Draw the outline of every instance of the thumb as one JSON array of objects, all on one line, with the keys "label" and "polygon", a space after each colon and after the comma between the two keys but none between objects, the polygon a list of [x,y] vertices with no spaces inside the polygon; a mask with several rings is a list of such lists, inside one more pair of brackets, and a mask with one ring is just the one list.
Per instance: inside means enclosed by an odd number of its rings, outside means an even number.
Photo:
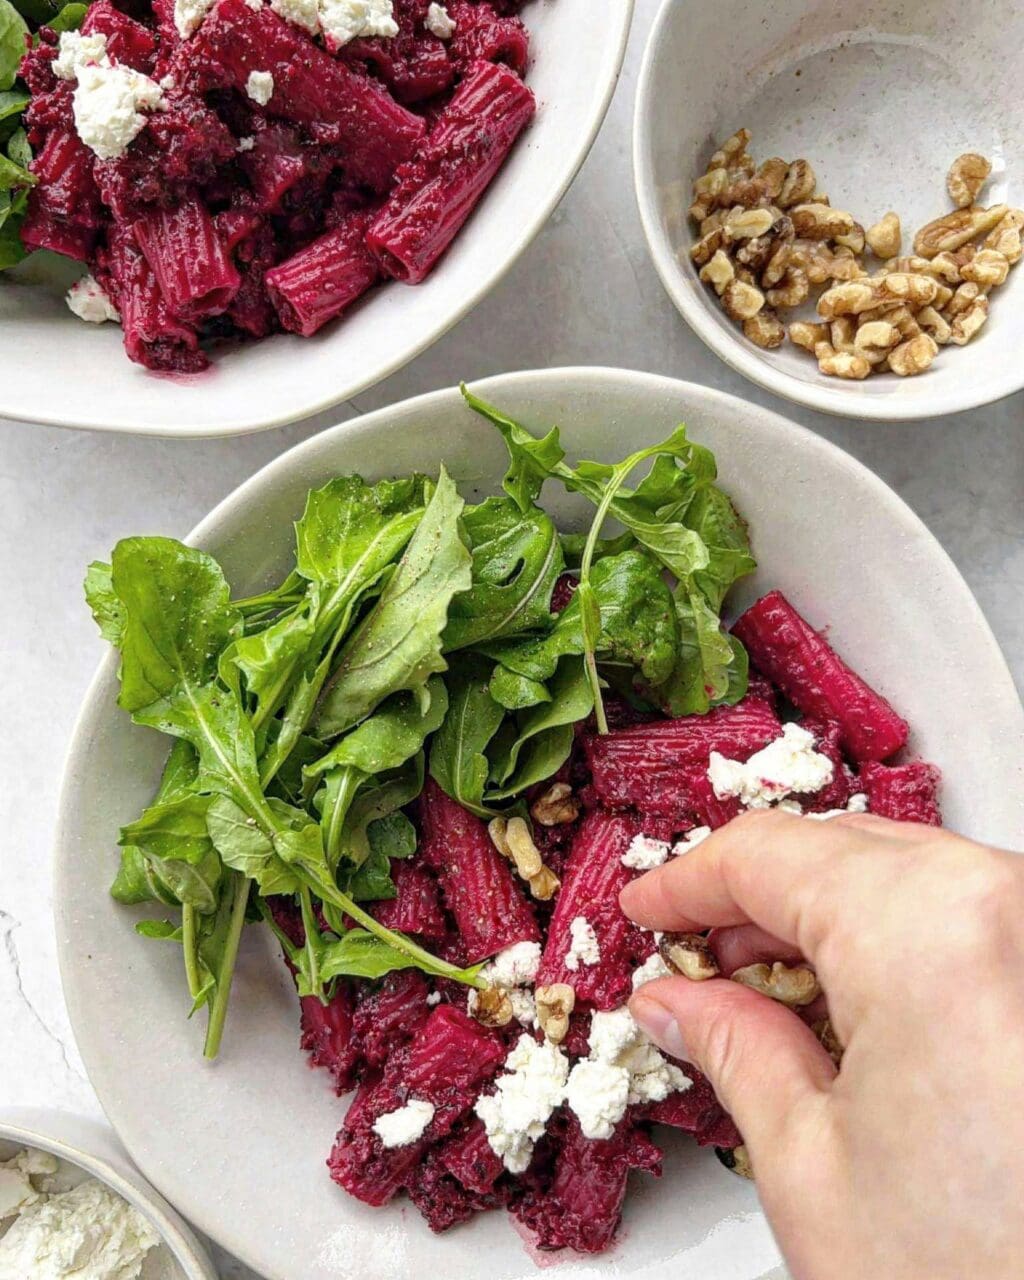
[{"label": "thumb", "polygon": [[720,978],[698,983],[676,976],[647,983],[631,998],[630,1011],[645,1033],[668,1054],[693,1064],[709,1079],[722,1105],[729,1111],[743,1135],[756,1167],[759,1153],[775,1150],[777,1139],[799,1112],[804,1119],[808,1105],[823,1102],[836,1075],[835,1066],[808,1026],[788,1008],[744,986]]}]

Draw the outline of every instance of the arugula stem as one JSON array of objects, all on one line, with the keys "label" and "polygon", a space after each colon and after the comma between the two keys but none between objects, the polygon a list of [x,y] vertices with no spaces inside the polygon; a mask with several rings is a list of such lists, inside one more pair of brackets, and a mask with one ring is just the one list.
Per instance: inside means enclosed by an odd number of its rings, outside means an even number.
[{"label": "arugula stem", "polygon": [[[613,500],[628,472],[619,467],[609,482],[596,512],[585,544],[580,566],[580,584],[589,595],[590,589],[590,574],[594,553],[604,521]],[[603,735],[609,731],[596,660],[596,637],[591,632],[587,608],[582,608],[581,613],[583,628],[585,669],[593,696],[595,716],[599,733]]]},{"label": "arugula stem", "polygon": [[225,940],[221,964],[216,977],[216,989],[210,1010],[203,1056],[212,1060],[217,1056],[224,1028],[233,975],[247,908],[251,881],[241,873],[235,872],[234,894],[227,936]]},{"label": "arugula stem", "polygon": [[198,997],[201,987],[201,983],[196,958],[196,912],[194,906],[183,902],[182,907],[182,941],[187,981],[190,994],[194,1000]]},{"label": "arugula stem", "polygon": [[305,935],[305,947],[309,962],[310,984],[313,991],[323,1001],[324,994],[321,983],[317,950],[317,940],[319,936],[319,929],[314,913],[309,888],[302,884],[299,891],[301,911]]}]

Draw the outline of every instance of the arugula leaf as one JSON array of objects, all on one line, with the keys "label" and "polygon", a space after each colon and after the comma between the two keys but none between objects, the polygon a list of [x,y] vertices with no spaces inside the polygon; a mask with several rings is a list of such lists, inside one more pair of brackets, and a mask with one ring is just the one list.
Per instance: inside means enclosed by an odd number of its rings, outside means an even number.
[{"label": "arugula leaf", "polygon": [[488,687],[491,697],[501,706],[511,710],[518,710],[544,702],[551,702],[551,695],[544,683],[521,674],[499,664],[495,668],[491,676]]},{"label": "arugula leaf", "polygon": [[0,121],[12,116],[20,114],[28,104],[30,100],[30,95],[22,90],[9,89],[0,91]]},{"label": "arugula leaf", "polygon": [[103,562],[95,561],[88,566],[84,584],[86,599],[102,637],[115,647],[120,647],[124,624],[124,609],[113,587],[111,566]]},{"label": "arugula leaf", "polygon": [[157,882],[178,904],[191,906],[201,914],[209,914],[217,909],[223,869],[207,830],[207,815],[211,797],[190,793],[170,800],[153,804],[134,822],[122,828],[118,843],[140,855],[148,873],[147,879]]},{"label": "arugula leaf", "polygon": [[29,33],[25,21],[14,7],[8,0],[0,0],[0,90],[10,90],[14,84],[21,60],[26,51],[26,39]]},{"label": "arugula leaf", "polygon": [[638,669],[649,684],[658,685],[668,678],[674,669],[679,643],[679,627],[672,595],[661,570],[647,555],[636,549],[603,559],[592,566],[590,580],[600,611],[599,634],[596,647],[602,660],[615,663],[626,663]]},{"label": "arugula leaf", "polygon": [[245,678],[247,691],[255,700],[253,722],[257,728],[264,724],[277,709],[282,695],[292,677],[297,662],[306,654],[313,639],[318,598],[315,590],[294,607],[261,630],[252,634],[239,636],[225,652],[224,660],[235,664]]},{"label": "arugula leaf", "polygon": [[28,252],[21,241],[21,231],[27,208],[27,190],[22,190],[11,200],[6,192],[0,191],[0,270],[4,270],[16,265],[28,257]]},{"label": "arugula leaf", "polygon": [[88,5],[81,3],[67,3],[61,8],[58,14],[47,23],[55,32],[64,32],[80,28],[88,11]]},{"label": "arugula leaf", "polygon": [[[150,868],[149,860],[140,848],[125,845],[121,851],[120,867],[110,890],[111,896],[124,905],[133,905],[148,901],[159,901],[171,906],[179,904],[179,899]],[[157,806],[191,795],[199,764],[194,751],[185,740],[175,741],[167,760],[153,805]]]},{"label": "arugula leaf", "polygon": [[560,443],[558,427],[553,427],[545,437],[538,439],[519,424],[473,394],[464,383],[460,383],[460,390],[467,404],[494,424],[503,435],[510,454],[510,466],[502,482],[504,489],[525,514],[534,507],[544,482],[555,470],[565,455]]},{"label": "arugula leaf", "polygon": [[504,718],[504,709],[493,699],[489,690],[490,665],[475,655],[468,655],[447,675],[448,711],[432,742],[429,765],[431,776],[446,793],[468,810],[481,817],[495,816],[482,800],[489,770],[485,752]]},{"label": "arugula leaf", "polygon": [[464,504],[448,474],[442,469],[436,489],[397,569],[374,607],[341,649],[336,672],[329,683],[315,721],[316,732],[324,739],[336,736],[366,717],[388,694],[408,690],[421,697],[430,676],[447,668],[440,649],[451,597],[471,586],[471,557],[462,540],[458,524]]},{"label": "arugula leaf", "polygon": [[275,850],[274,840],[230,796],[221,794],[207,804],[206,823],[208,837],[225,865],[243,873],[256,882],[263,895],[297,893],[300,887],[298,878],[293,870],[285,865]]},{"label": "arugula leaf", "polygon": [[593,706],[593,696],[581,661],[574,656],[561,660],[550,685],[551,701],[531,709],[520,717],[517,736],[508,749],[492,762],[491,773],[498,787],[487,792],[486,799],[493,802],[511,798],[530,786],[551,776],[569,756],[573,740],[573,726],[589,714]]},{"label": "arugula leaf", "polygon": [[[35,185],[37,178],[17,162],[0,153],[0,190],[7,191],[17,188]],[[23,131],[17,131],[23,135]]]},{"label": "arugula leaf", "polygon": [[446,652],[521,632],[551,626],[550,597],[556,581],[565,566],[557,533],[552,520],[535,506],[523,511],[510,499],[491,498],[464,513],[463,526],[469,538],[472,556],[472,587],[452,600],[443,640]]}]

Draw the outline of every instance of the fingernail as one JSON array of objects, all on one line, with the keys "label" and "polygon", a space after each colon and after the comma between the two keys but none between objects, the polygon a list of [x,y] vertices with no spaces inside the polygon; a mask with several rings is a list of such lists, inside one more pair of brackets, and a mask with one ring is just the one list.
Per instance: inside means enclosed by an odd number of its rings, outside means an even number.
[{"label": "fingernail", "polygon": [[671,1012],[649,996],[635,1002],[632,1010],[634,1018],[643,1031],[663,1050],[671,1056],[686,1062],[691,1062],[678,1022]]}]

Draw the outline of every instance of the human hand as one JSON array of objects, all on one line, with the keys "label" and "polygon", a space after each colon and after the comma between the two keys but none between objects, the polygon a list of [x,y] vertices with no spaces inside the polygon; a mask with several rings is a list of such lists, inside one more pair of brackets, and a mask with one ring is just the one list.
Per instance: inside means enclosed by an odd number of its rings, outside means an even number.
[{"label": "human hand", "polygon": [[743,814],[686,855],[634,881],[621,894],[622,909],[638,923],[657,930],[694,931],[717,925],[713,941],[724,974],[755,960],[806,958],[816,969],[844,1054],[839,1072],[809,1027],[795,1012],[738,983],[667,978],[644,985],[630,1003],[635,1018],[661,1047],[704,1071],[743,1134],[763,1205],[795,1280],[1001,1280],[1024,1275],[1024,859],[930,828],[856,814],[817,823],[778,810]]}]

